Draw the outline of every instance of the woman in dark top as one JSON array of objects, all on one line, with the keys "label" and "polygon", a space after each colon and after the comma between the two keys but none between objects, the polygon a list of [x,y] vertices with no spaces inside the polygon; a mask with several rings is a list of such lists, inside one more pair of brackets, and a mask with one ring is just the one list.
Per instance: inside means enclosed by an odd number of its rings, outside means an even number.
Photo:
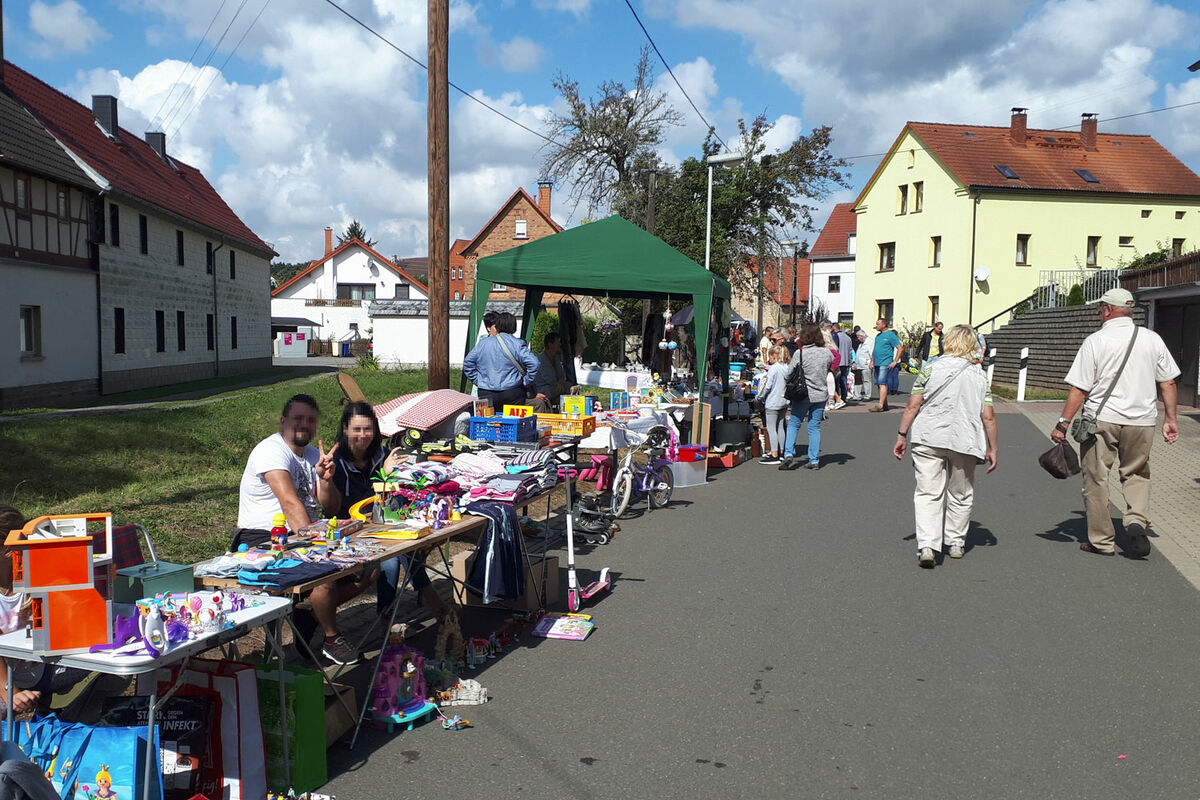
[{"label": "woman in dark top", "polygon": [[[348,518],[350,506],[374,494],[372,476],[382,468],[389,472],[407,460],[407,455],[384,447],[383,438],[373,408],[365,402],[351,402],[346,405],[340,422],[337,444],[332,452],[335,468],[332,486],[327,487],[321,498],[326,511],[336,508],[338,518]],[[420,554],[411,560],[404,556],[381,563],[377,591],[377,607],[380,614],[389,609],[395,598],[399,577],[399,565],[403,561],[415,589],[430,610],[440,617],[446,610],[443,602],[432,586],[424,566],[425,554]]]}]

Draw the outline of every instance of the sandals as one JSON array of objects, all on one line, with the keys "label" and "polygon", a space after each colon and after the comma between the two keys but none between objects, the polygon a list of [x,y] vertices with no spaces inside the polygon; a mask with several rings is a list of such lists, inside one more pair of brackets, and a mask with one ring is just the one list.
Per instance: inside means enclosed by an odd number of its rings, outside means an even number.
[{"label": "sandals", "polygon": [[1106,552],[1098,549],[1088,541],[1080,543],[1079,548],[1082,551],[1088,553],[1105,556],[1115,556],[1115,551]]}]

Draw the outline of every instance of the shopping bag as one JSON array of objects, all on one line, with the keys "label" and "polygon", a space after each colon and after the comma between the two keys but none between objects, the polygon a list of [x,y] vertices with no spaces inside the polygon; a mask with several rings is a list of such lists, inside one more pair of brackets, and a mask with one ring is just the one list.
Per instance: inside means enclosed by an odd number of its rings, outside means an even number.
[{"label": "shopping bag", "polygon": [[1039,456],[1038,462],[1051,476],[1057,479],[1064,479],[1080,473],[1080,466],[1078,457],[1073,448],[1065,440],[1056,444]]},{"label": "shopping bag", "polygon": [[[272,790],[282,792],[292,787],[298,793],[315,789],[327,783],[325,733],[325,710],[322,673],[296,666],[285,666],[283,672],[285,688],[284,709],[280,709],[279,670],[278,665],[263,665],[258,668],[259,698],[263,730],[266,736],[266,760],[268,780]],[[286,784],[283,754],[283,736],[286,736],[291,770],[291,782]]]},{"label": "shopping bag", "polygon": [[150,792],[145,794],[145,787],[148,729],[144,726],[89,727],[90,733],[76,769],[70,792],[64,791],[64,800],[140,800],[144,797],[163,799],[162,772],[159,757],[158,729],[155,725],[150,768]]},{"label": "shopping bag", "polygon": [[181,675],[177,666],[156,671],[151,679],[139,675],[138,694],[149,694],[150,680],[157,681],[160,695],[171,689],[178,675],[185,686],[196,686],[216,693],[220,700],[219,713],[215,718],[221,753],[222,783],[220,791],[214,793],[226,800],[258,800],[266,795],[267,788],[262,725],[258,712],[256,672],[253,666],[244,663],[221,660],[192,659]]},{"label": "shopping bag", "polygon": [[43,772],[59,796],[70,800],[74,793],[74,785],[92,729],[84,724],[63,722],[52,714],[44,717],[18,723],[15,739],[23,751]]},{"label": "shopping bag", "polygon": [[[223,783],[219,766],[214,779],[212,772],[213,761],[212,754],[220,751],[219,725],[214,724],[214,711],[219,710],[220,699],[212,691],[196,689],[195,695],[178,693],[156,710],[156,723],[161,741],[160,759],[164,784],[163,791],[165,800],[187,800],[206,789],[218,794]],[[99,726],[147,726],[149,697],[133,696],[106,698]]]}]

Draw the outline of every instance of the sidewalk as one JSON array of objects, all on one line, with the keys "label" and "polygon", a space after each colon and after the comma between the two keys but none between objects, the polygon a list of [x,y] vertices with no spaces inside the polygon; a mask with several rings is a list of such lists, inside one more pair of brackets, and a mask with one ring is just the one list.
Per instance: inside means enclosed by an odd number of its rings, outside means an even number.
[{"label": "sidewalk", "polygon": [[[1179,438],[1175,444],[1167,445],[1161,438],[1161,414],[1157,424],[1155,442],[1151,455],[1152,493],[1152,545],[1194,586],[1200,590],[1200,510],[1200,431],[1200,415],[1181,412],[1178,416]],[[1049,435],[1057,421],[1062,408],[1062,401],[1029,401],[1022,403],[1004,401],[1005,406],[1018,408],[1047,438],[1047,450],[1049,446]],[[1115,469],[1110,473],[1111,501],[1119,509],[1121,501],[1119,479]],[[997,400],[997,411],[1002,404]],[[1070,479],[1080,482],[1078,477]]]}]

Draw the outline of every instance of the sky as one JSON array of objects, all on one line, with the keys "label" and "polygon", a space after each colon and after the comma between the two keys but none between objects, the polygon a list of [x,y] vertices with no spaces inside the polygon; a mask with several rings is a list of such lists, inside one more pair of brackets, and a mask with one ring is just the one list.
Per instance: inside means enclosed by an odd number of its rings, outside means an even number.
[{"label": "sky", "polygon": [[[3,0],[4,57],[86,105],[94,93],[118,96],[120,124],[131,132],[166,131],[169,154],[201,169],[237,214],[287,262],[320,258],[326,225],[339,232],[357,218],[384,255],[425,256],[427,243],[425,72],[393,47],[426,61],[426,2],[420,0],[286,0]],[[735,148],[738,122],[764,113],[773,126],[768,145],[777,150],[817,126],[832,126],[832,154],[850,159],[849,185],[816,203],[815,226],[822,225],[834,203],[853,200],[907,121],[1008,126],[1011,106],[1028,107],[1030,129],[1078,128],[1080,113],[1098,113],[1101,131],[1152,135],[1194,171],[1200,172],[1200,74],[1186,69],[1200,58],[1200,5],[1194,0],[954,0],[841,0],[834,2],[759,0],[630,0],[677,82],[653,53],[656,83],[682,115],[683,124],[668,131],[659,155],[670,164],[698,154],[709,124]],[[449,76],[451,83],[537,132],[563,104],[552,82],[563,74],[590,96],[602,80],[632,81],[636,60],[648,40],[624,0],[450,0]],[[450,89],[450,237],[471,239],[519,186],[535,195],[546,141]],[[589,209],[567,205],[568,186],[555,186],[551,215],[567,228],[580,223]],[[340,12],[339,6],[388,40],[388,45]],[[814,242],[817,232],[797,230],[794,237]]]}]

